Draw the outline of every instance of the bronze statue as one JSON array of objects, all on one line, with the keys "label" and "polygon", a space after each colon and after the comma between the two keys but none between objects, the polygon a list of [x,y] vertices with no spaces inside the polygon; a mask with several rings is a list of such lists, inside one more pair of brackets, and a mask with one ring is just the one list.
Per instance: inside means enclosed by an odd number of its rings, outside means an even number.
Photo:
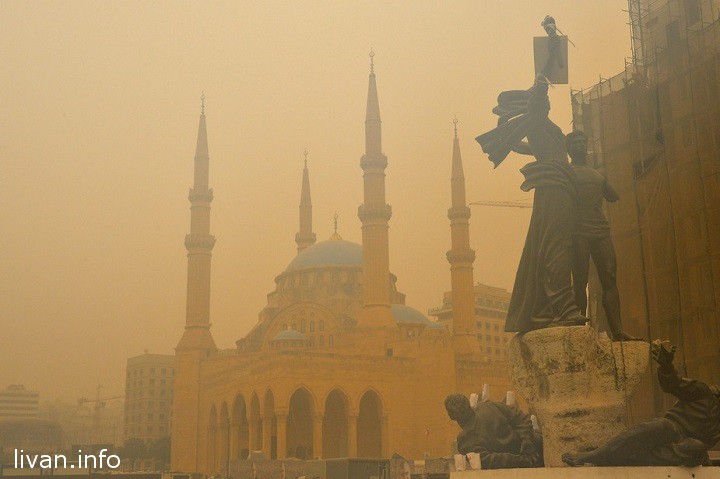
[{"label": "bronze statue", "polygon": [[458,423],[462,430],[457,437],[458,452],[462,454],[479,453],[482,469],[543,467],[542,439],[538,434],[534,433],[530,417],[518,409],[509,407],[503,403],[488,401],[479,402],[474,411],[467,397],[461,394],[452,394],[445,399],[445,407],[450,418]]},{"label": "bronze statue", "polygon": [[522,332],[552,326],[583,325],[587,320],[576,304],[571,281],[572,253],[572,237],[576,204],[575,175],[567,159],[564,134],[560,128],[549,119],[550,103],[547,95],[549,83],[547,77],[557,61],[560,41],[553,22],[542,22],[549,36],[549,56],[542,73],[537,75],[534,85],[528,90],[502,92],[498,98],[498,105],[492,110],[499,118],[497,127],[475,138],[497,168],[511,151],[534,156],[535,161],[526,165],[520,170],[526,179],[521,186],[522,191],[535,190],[532,215],[526,240],[517,272],[507,316],[505,330],[509,332]]},{"label": "bronze statue", "polygon": [[587,464],[598,466],[695,466],[708,464],[708,450],[720,441],[720,385],[709,386],[700,381],[680,378],[672,363],[676,347],[667,348],[657,340],[651,344],[652,357],[659,365],[657,373],[660,385],[664,391],[676,397],[678,401],[663,417],[639,424],[618,435],[599,448],[588,452],[562,454],[562,461],[571,466],[579,466]]},{"label": "bronze statue", "polygon": [[576,217],[573,234],[573,284],[575,300],[583,315],[586,315],[587,301],[586,289],[588,282],[589,263],[592,256],[602,288],[602,302],[609,325],[612,338],[620,341],[639,340],[623,332],[620,311],[620,299],[616,281],[617,260],[610,232],[610,225],[603,212],[602,207],[603,200],[613,202],[619,200],[619,196],[603,174],[587,165],[587,137],[582,131],[573,131],[566,136],[566,144],[576,178],[577,198]]}]

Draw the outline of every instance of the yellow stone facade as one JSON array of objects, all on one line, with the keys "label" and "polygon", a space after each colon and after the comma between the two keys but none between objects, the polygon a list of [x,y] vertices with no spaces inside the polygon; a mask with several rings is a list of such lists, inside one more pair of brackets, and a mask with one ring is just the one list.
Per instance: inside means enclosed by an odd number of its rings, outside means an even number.
[{"label": "yellow stone facade", "polygon": [[[316,242],[312,227],[309,177],[306,166],[303,175],[297,255],[279,276],[255,327],[230,350],[218,350],[209,330],[209,271],[214,238],[209,233],[209,208],[213,192],[208,187],[208,160],[204,110],[201,116],[195,164],[195,184],[190,193],[192,226],[185,243],[188,250],[188,305],[186,327],[176,351],[176,374],[173,409],[172,468],[179,471],[209,473],[224,471],[229,461],[247,457],[248,452],[262,450],[270,458],[390,457],[394,452],[409,458],[448,456],[458,428],[446,415],[443,404],[446,394],[478,392],[484,382],[492,385],[494,396],[502,396],[510,387],[505,368],[485,362],[476,339],[474,316],[455,319],[473,327],[457,338],[445,327],[405,304],[405,295],[396,289],[396,278],[389,270],[388,232],[391,209],[385,202],[385,168],[388,160],[382,153],[379,108],[374,70],[370,73],[366,125],[366,151],[361,160],[365,195],[358,212],[363,228],[363,245],[343,240],[336,232],[329,240]],[[453,249],[447,254],[452,267],[463,273],[452,281],[457,298],[469,295],[464,304],[473,304],[472,260],[467,239],[455,236],[468,234],[469,211],[450,220],[461,225],[453,230]],[[459,188],[459,178],[454,174],[453,189]],[[453,161],[460,161],[458,148]]]}]

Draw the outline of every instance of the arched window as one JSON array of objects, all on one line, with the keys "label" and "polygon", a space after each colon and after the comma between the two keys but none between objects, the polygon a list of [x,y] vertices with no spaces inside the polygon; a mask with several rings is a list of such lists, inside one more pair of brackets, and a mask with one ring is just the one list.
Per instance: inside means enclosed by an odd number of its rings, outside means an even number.
[{"label": "arched window", "polygon": [[297,330],[297,325],[294,321],[292,324],[292,330]]},{"label": "arched window", "polygon": [[315,322],[311,320],[309,326],[309,330],[310,332],[314,332],[315,330]]},{"label": "arched window", "polygon": [[306,328],[306,324],[305,319],[301,319],[301,333],[304,333]]},{"label": "arched window", "polygon": [[334,339],[333,335],[329,335],[329,337],[328,342],[329,346],[334,346]]},{"label": "arched window", "polygon": [[324,331],[324,320],[320,320],[319,323],[319,331]]},{"label": "arched window", "polygon": [[324,336],[320,335],[319,338],[319,345],[322,346],[324,345]]}]

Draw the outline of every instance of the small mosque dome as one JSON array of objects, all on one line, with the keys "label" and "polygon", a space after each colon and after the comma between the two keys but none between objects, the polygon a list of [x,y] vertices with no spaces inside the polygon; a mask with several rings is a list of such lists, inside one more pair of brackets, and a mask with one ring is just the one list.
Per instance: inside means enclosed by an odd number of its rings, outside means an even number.
[{"label": "small mosque dome", "polygon": [[290,329],[288,329],[279,332],[273,339],[273,341],[284,340],[308,340],[303,334],[298,331]]},{"label": "small mosque dome", "polygon": [[391,304],[391,310],[396,323],[401,324],[406,324],[410,323],[419,324],[429,324],[431,321],[421,312],[411,307],[400,304]]},{"label": "small mosque dome", "polygon": [[362,246],[356,243],[340,239],[331,239],[313,245],[300,252],[290,263],[286,268],[286,272],[322,267],[343,266],[362,267]]}]

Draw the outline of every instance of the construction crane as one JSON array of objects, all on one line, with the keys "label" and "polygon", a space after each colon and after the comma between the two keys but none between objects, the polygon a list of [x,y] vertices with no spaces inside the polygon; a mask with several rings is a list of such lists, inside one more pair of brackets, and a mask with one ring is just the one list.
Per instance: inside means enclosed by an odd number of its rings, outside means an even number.
[{"label": "construction crane", "polygon": [[85,397],[79,398],[77,401],[78,406],[82,406],[86,403],[95,403],[94,408],[97,409],[105,407],[107,401],[124,398],[121,394],[117,396],[108,397],[93,399],[88,399]]},{"label": "construction crane", "polygon": [[[125,398],[121,395],[104,397],[100,397],[100,390],[105,388],[100,384],[96,389],[96,399],[89,399],[86,397],[82,397],[77,400],[78,407],[81,407],[88,403],[94,403],[91,419],[92,423],[90,432],[92,443],[99,443],[103,435],[101,429],[101,416],[103,408],[105,408],[108,401]],[[112,434],[114,443],[115,439],[115,432],[114,425]]]},{"label": "construction crane", "polygon": [[521,200],[501,201],[481,201],[483,200],[469,203],[469,206],[492,206],[501,207],[524,208],[532,208],[533,206],[531,202]]},{"label": "construction crane", "polygon": [[107,401],[111,400],[124,398],[124,396],[122,395],[100,398],[100,390],[105,388],[101,385],[98,385],[96,389],[96,399],[89,399],[86,397],[82,397],[77,400],[78,406],[82,406],[86,403],[95,403],[94,409],[97,410],[105,406]]}]

